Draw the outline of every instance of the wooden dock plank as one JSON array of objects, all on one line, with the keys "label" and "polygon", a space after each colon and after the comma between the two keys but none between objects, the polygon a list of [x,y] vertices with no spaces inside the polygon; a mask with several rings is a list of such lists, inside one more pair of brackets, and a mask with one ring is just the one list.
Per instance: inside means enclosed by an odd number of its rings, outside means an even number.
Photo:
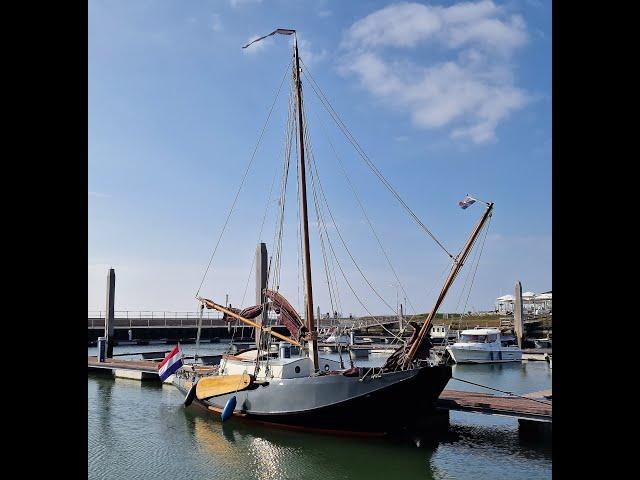
[{"label": "wooden dock plank", "polygon": [[522,396],[529,398],[544,399],[551,399],[552,397],[552,390],[550,389],[546,389],[548,390],[544,390],[533,392]]},{"label": "wooden dock plank", "polygon": [[99,362],[97,357],[88,356],[88,368],[115,369],[121,369],[134,370],[149,373],[153,373],[157,374],[157,366],[159,362],[147,360],[119,360],[111,358],[107,358],[105,362]]},{"label": "wooden dock plank", "polygon": [[490,394],[474,392],[451,390],[445,390],[439,397],[438,404],[440,407],[452,410],[467,411],[472,411],[490,414],[495,414],[526,418],[534,418],[543,421],[551,421],[552,417],[552,404],[551,400],[535,400],[531,398],[526,398],[506,396],[497,396]]}]

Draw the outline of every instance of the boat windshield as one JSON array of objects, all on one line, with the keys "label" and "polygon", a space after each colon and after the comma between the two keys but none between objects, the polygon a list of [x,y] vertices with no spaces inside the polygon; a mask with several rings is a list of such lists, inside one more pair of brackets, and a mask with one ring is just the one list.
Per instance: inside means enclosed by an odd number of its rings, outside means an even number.
[{"label": "boat windshield", "polygon": [[482,335],[466,334],[462,334],[460,340],[463,343],[494,343],[497,339],[497,334]]},{"label": "boat windshield", "polygon": [[486,339],[486,335],[480,335],[462,334],[461,337],[461,342],[466,343],[485,343]]}]

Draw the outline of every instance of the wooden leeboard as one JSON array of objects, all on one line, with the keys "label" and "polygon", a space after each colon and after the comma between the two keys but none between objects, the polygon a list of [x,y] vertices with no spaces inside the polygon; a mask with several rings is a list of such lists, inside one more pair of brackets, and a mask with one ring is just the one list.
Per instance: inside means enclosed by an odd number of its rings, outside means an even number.
[{"label": "wooden leeboard", "polygon": [[196,397],[200,400],[224,394],[242,390],[248,387],[252,381],[251,376],[247,374],[240,375],[221,375],[205,377],[200,379],[199,380],[196,387]]}]

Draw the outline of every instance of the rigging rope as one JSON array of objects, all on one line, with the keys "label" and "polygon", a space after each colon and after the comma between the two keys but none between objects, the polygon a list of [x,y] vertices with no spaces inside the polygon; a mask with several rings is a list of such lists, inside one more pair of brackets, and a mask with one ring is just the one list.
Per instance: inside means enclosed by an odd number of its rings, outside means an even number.
[{"label": "rigging rope", "polygon": [[[351,255],[349,250],[341,236],[337,227],[335,220],[332,215],[321,184],[317,170],[317,167],[314,160],[313,168],[310,168],[310,173],[313,196],[317,198],[316,186],[315,185],[317,181],[321,195],[332,219],[332,222],[335,229],[342,241],[343,245],[351,257],[352,260],[369,285],[372,289],[393,312],[393,309],[377,292],[368,281]],[[322,223],[325,227],[325,232],[330,250],[343,277],[349,288],[359,303],[368,314],[371,319],[375,322],[376,320],[375,316],[370,312],[364,303],[357,294],[346,276],[341,264],[338,259],[329,235],[326,229],[326,224],[321,208],[320,213]],[[380,323],[379,325],[392,336],[396,340],[400,339],[400,336],[396,335]],[[313,154],[308,157],[313,162]]]},{"label": "rigging rope", "polygon": [[267,118],[263,126],[257,142],[255,146],[249,162],[246,168],[240,184],[233,201],[215,246],[204,273],[196,294],[196,297],[198,297],[211,265],[232,214],[234,210],[241,191],[253,162],[258,149],[261,142],[268,123],[279,95],[287,73],[292,62],[292,59],[285,69],[285,73],[279,86],[273,102],[269,110]]},{"label": "rigging rope", "polygon": [[[306,115],[303,111],[303,115],[305,120],[305,130],[304,135],[307,148],[307,157],[312,179],[313,198],[316,216],[318,233],[320,238],[321,249],[326,280],[332,312],[337,312],[333,299],[334,295],[333,292],[335,288],[332,282],[329,269],[325,247],[324,236],[329,235],[326,231],[326,224],[324,224],[323,219],[320,215],[321,214],[314,183],[313,182],[313,172],[310,165],[315,161],[309,138],[307,127]],[[323,234],[323,227],[324,229],[324,235]]]},{"label": "rigging rope", "polygon": [[462,382],[467,383],[487,389],[496,391],[521,398],[529,400],[547,405],[552,405],[552,402],[539,400],[534,398],[522,396],[509,391],[505,391],[484,385],[480,384],[454,377],[451,377],[452,380],[456,380]]},{"label": "rigging rope", "polygon": [[455,258],[426,226],[407,204],[380,171],[369,158],[348,128],[341,119],[309,71],[308,68],[301,59],[302,68],[307,76],[311,80],[310,84],[312,89],[336,124],[373,173],[374,173],[387,189],[391,192],[401,205],[413,219],[434,241],[450,258]]},{"label": "rigging rope", "polygon": [[[277,169],[274,173],[268,196],[262,221],[259,231],[257,240],[256,245],[260,241],[268,212],[271,202],[271,197],[275,183],[277,175]],[[240,305],[243,306],[245,301],[247,290],[248,292],[248,287],[256,260],[256,254],[252,258],[252,262],[249,270],[249,274],[247,280]]]},{"label": "rigging rope", "polygon": [[[375,288],[366,276],[358,264],[346,243],[339,229],[328,203],[317,169],[317,164],[314,160],[313,155],[310,156],[310,161],[313,161],[312,168],[310,168],[311,172],[312,182],[317,181],[320,193],[330,217],[335,230],[341,242],[356,268],[365,281],[376,295],[391,311],[397,315],[398,313],[380,294]],[[315,169],[315,175],[313,174]]]},{"label": "rigging rope", "polygon": [[414,313],[413,317],[417,314],[417,310],[413,305],[390,259],[368,215],[347,172],[345,167],[328,135],[323,123],[316,113],[316,118],[317,118],[334,155],[338,161],[341,171],[347,182],[375,238],[387,262],[405,297],[408,301]]},{"label": "rigging rope", "polygon": [[492,214],[491,214],[486,225],[484,235],[481,246],[479,252],[478,257],[473,273],[466,300],[463,309],[463,313],[466,309],[467,305],[470,295],[474,282],[476,273],[477,271],[484,247],[488,232],[490,223],[492,218]]},{"label": "rigging rope", "polygon": [[294,96],[293,88],[290,89],[289,106],[287,124],[288,130],[285,142],[285,154],[279,201],[280,213],[274,234],[274,262],[270,269],[268,276],[271,288],[275,290],[279,290],[281,262],[283,231],[286,200],[286,194],[290,164],[292,141],[294,130],[293,125],[293,94]]},{"label": "rigging rope", "polygon": [[[459,295],[458,301],[454,310],[454,312],[460,312],[459,308],[465,293],[473,268],[472,268],[475,263],[479,253],[479,249],[474,249],[472,258],[470,262],[465,263],[461,269],[466,269],[466,273],[465,280]],[[465,313],[462,311],[461,316]]]}]

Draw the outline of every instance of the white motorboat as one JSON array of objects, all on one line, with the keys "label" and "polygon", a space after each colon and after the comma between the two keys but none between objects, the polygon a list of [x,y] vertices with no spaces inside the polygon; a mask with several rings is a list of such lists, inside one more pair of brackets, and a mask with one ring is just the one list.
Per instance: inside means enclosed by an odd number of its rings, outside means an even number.
[{"label": "white motorboat", "polygon": [[492,328],[474,328],[476,329],[464,330],[461,332],[459,341],[451,345],[446,347],[453,360],[457,363],[491,363],[520,362],[522,359],[522,352],[518,346],[504,346],[502,340],[500,330]]},{"label": "white motorboat", "polygon": [[350,345],[351,339],[349,335],[340,334],[334,333],[325,338],[320,340],[322,343],[333,344],[343,346]]}]

